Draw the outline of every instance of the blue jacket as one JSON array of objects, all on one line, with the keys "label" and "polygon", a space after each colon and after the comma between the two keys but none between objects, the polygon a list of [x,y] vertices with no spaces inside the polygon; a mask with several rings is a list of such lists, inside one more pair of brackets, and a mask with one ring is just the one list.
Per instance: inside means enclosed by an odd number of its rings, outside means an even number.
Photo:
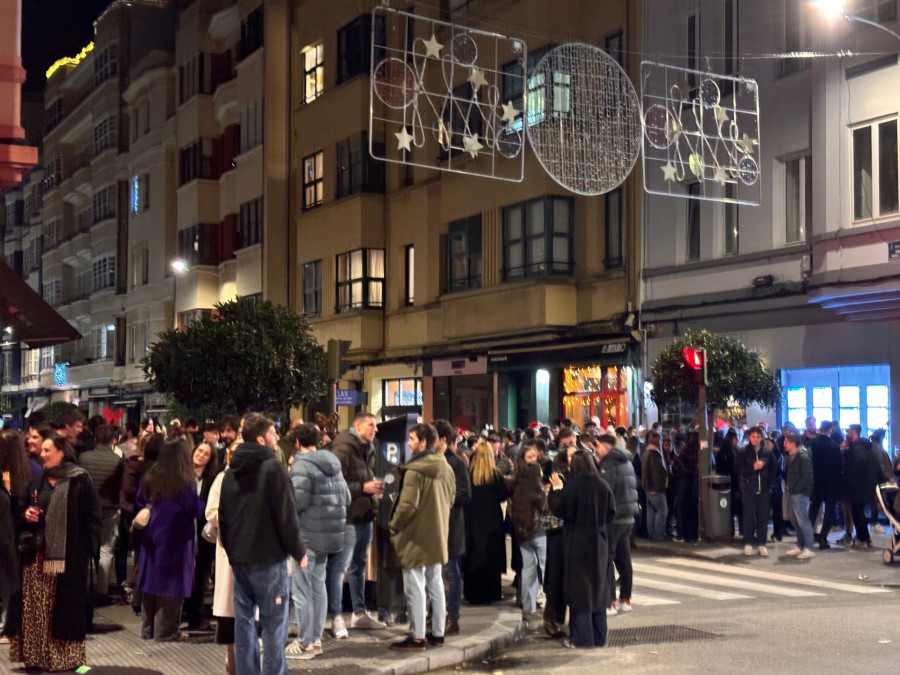
[{"label": "blue jacket", "polygon": [[350,492],[342,473],[340,461],[328,449],[304,454],[299,452],[295,455],[291,476],[301,534],[308,548],[319,554],[336,553],[342,550],[344,543],[344,535],[347,509],[351,501]]}]

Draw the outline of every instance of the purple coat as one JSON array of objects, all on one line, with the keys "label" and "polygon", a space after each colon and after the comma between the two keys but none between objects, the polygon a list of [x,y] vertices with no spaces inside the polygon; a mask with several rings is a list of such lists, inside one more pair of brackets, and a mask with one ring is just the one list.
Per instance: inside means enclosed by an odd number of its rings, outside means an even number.
[{"label": "purple coat", "polygon": [[[150,522],[143,530],[139,566],[138,587],[141,591],[155,595],[174,598],[186,598],[191,596],[194,569],[195,543],[195,519],[202,516],[205,508],[192,484],[180,496],[155,502],[152,506]],[[137,502],[139,506],[143,506],[143,501],[139,491]]]}]

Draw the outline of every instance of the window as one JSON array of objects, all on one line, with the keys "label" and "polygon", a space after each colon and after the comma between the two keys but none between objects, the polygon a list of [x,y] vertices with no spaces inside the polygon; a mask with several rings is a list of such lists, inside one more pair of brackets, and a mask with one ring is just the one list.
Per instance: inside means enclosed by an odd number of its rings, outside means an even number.
[{"label": "window", "polygon": [[240,209],[239,226],[237,236],[236,249],[245,248],[262,242],[263,216],[263,198],[260,197],[240,205]]},{"label": "window", "polygon": [[40,357],[40,370],[44,371],[53,369],[55,364],[56,348],[54,347],[45,347],[40,350],[41,354]]},{"label": "window", "polygon": [[[374,159],[369,152],[368,143],[368,131],[363,131],[337,144],[337,162],[336,199],[353,194],[362,192],[379,193],[384,191],[385,183],[385,163]],[[384,142],[373,142],[373,148],[375,156],[384,156]]]},{"label": "window", "polygon": [[898,193],[898,145],[897,118],[854,129],[852,133],[853,151],[853,220],[859,220],[876,218],[897,213],[900,208],[900,193]]},{"label": "window", "polygon": [[146,245],[134,251],[132,255],[132,288],[139,286],[146,285],[149,281],[149,250]]},{"label": "window", "polygon": [[96,224],[106,219],[116,218],[116,185],[109,185],[96,191],[93,196],[93,224]]},{"label": "window", "polygon": [[44,282],[43,287],[43,297],[44,301],[51,305],[56,306],[62,303],[63,296],[62,281],[61,279],[52,279]]},{"label": "window", "polygon": [[109,115],[104,117],[94,125],[93,134],[92,156],[95,157],[105,150],[116,146],[117,142],[117,127],[118,129],[117,117]]},{"label": "window", "polygon": [[116,269],[116,259],[115,254],[108,254],[93,261],[92,270],[92,287],[93,291],[97,291],[114,287],[115,283]]},{"label": "window", "polygon": [[812,387],[812,399],[813,407],[812,414],[818,421],[827,420],[833,420],[833,410],[832,403],[833,389],[829,386]]},{"label": "window", "polygon": [[422,378],[406,378],[404,379],[387,379],[382,381],[382,409],[383,421],[411,413],[421,413],[422,401]]},{"label": "window", "polygon": [[318,317],[322,316],[322,260],[318,260],[303,264],[303,311],[305,316],[309,318]]},{"label": "window", "polygon": [[104,49],[95,55],[94,66],[94,83],[96,87],[107,79],[118,73],[118,43],[111,43]]},{"label": "window", "polygon": [[[357,75],[363,74],[368,75],[371,67],[371,47],[373,43],[372,30],[372,14],[363,14],[338,30],[338,69],[336,83],[340,84]],[[376,15],[374,45],[385,45],[385,20],[383,15]],[[376,46],[374,59],[377,64],[384,56],[384,47]]]},{"label": "window", "polygon": [[866,386],[866,401],[867,431],[871,432],[879,428],[888,429],[890,412],[889,407],[889,393],[887,385],[875,385],[873,386]]},{"label": "window", "polygon": [[738,71],[738,62],[737,58],[738,46],[738,0],[724,0],[724,17],[723,28],[724,38],[723,42],[724,46],[724,73],[728,75],[735,75]]},{"label": "window", "polygon": [[179,104],[185,103],[196,95],[211,93],[211,69],[208,64],[209,54],[200,53],[191,58],[179,68]]},{"label": "window", "polygon": [[304,158],[302,179],[303,185],[303,199],[302,208],[306,210],[322,204],[324,193],[324,153],[321,151]]},{"label": "window", "polygon": [[482,218],[479,214],[450,223],[448,227],[448,276],[447,291],[452,292],[480,288],[482,284]]},{"label": "window", "polygon": [[108,324],[101,326],[91,328],[91,355],[94,361],[99,361],[108,360],[113,357],[115,349],[115,324]]},{"label": "window", "polygon": [[242,59],[247,57],[263,45],[263,37],[264,33],[263,22],[263,7],[259,6],[251,12],[241,23],[241,35],[239,47],[239,58]]},{"label": "window", "polygon": [[846,429],[852,424],[861,424],[860,407],[860,387],[856,386],[839,386],[839,419],[841,428]]},{"label": "window", "polygon": [[61,97],[56,97],[47,107],[45,113],[45,131],[48,132],[57,126],[63,119],[63,101]]},{"label": "window", "polygon": [[700,192],[700,183],[692,183],[688,187],[686,234],[686,261],[695,261],[700,259],[700,203],[698,199]]},{"label": "window", "polygon": [[218,264],[219,260],[215,254],[218,249],[218,227],[207,223],[200,223],[178,232],[178,256],[189,265],[211,265]]},{"label": "window", "polygon": [[605,265],[607,269],[619,268],[623,265],[622,250],[623,204],[623,196],[622,189],[618,188],[609,192],[605,196]]},{"label": "window", "polygon": [[896,7],[896,0],[857,0],[854,9],[854,13],[863,18],[881,23],[890,22],[896,20],[897,16]]},{"label": "window", "polygon": [[787,389],[788,419],[794,424],[797,429],[804,429],[807,416],[807,389],[804,387],[796,387]]},{"label": "window", "polygon": [[[700,23],[698,14],[692,14],[687,19],[687,60],[686,65],[687,69],[694,71],[700,70],[699,55],[700,51]],[[698,85],[695,73],[688,73],[688,87],[693,90]]]},{"label": "window", "polygon": [[414,305],[414,245],[410,244],[405,247],[405,274],[404,305],[409,306]]},{"label": "window", "polygon": [[49,190],[58,186],[64,178],[63,167],[63,157],[58,155],[49,159],[45,166],[45,189]]},{"label": "window", "polygon": [[62,221],[59,219],[53,219],[46,223],[43,230],[43,238],[44,236],[43,246],[45,250],[55,247],[58,241],[58,236],[61,232],[61,225]]},{"label": "window", "polygon": [[[806,27],[804,18],[807,9],[805,0],[782,0],[784,16],[783,33],[783,52],[799,52],[807,49]],[[777,75],[785,76],[810,67],[811,59],[807,58],[785,58],[776,60]]]},{"label": "window", "polygon": [[607,36],[604,41],[604,51],[620,65],[624,68],[625,66],[623,56],[623,34],[621,30],[617,32]]},{"label": "window", "polygon": [[[527,60],[528,64],[528,71],[523,81],[522,66],[518,60],[506,63],[502,69],[502,102],[511,102],[517,110],[522,110],[525,83],[527,82],[529,124],[536,124],[543,116],[543,88],[539,86],[532,88],[530,81],[535,67],[547,52],[555,46],[548,44],[529,52]],[[517,130],[522,130],[523,122],[521,115],[510,126]],[[541,111],[539,118],[537,110],[539,102]]]},{"label": "window", "polygon": [[812,194],[811,157],[807,157],[785,162],[785,244],[797,243],[805,241],[811,229],[812,217]]},{"label": "window", "polygon": [[[724,255],[733,255],[738,253],[739,235],[738,206],[736,203],[726,201],[723,205],[724,211]],[[727,183],[725,189],[725,196],[726,200],[732,200],[736,199],[736,186],[732,183]]]},{"label": "window", "polygon": [[321,44],[308,47],[301,52],[303,75],[304,80],[303,85],[303,103],[310,103],[322,94],[324,87],[324,46]]},{"label": "window", "polygon": [[195,179],[212,178],[212,165],[211,161],[212,151],[212,139],[200,139],[180,151],[180,186]]},{"label": "window", "polygon": [[384,262],[384,251],[380,249],[358,249],[336,256],[337,280],[336,289],[338,313],[363,308],[377,308],[383,306]]},{"label": "window", "polygon": [[142,180],[142,185],[141,206],[142,210],[146,210],[150,208],[150,173],[144,173]]},{"label": "window", "polygon": [[263,140],[263,112],[262,103],[255,101],[250,104],[241,112],[240,131],[240,152],[242,153],[247,151],[262,144]]},{"label": "window", "polygon": [[568,198],[547,196],[503,208],[504,264],[504,280],[510,280],[554,274],[572,274],[573,201]]}]

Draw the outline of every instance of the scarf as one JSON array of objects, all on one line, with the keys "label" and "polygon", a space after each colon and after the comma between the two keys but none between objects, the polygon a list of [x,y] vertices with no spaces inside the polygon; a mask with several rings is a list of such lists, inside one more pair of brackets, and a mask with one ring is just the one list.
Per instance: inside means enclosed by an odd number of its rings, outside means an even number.
[{"label": "scarf", "polygon": [[57,575],[65,572],[65,565],[67,538],[68,497],[71,478],[86,473],[80,466],[70,462],[64,462],[58,466],[45,471],[45,477],[57,479],[57,483],[53,490],[50,503],[45,516],[44,541],[44,552],[43,573]]}]

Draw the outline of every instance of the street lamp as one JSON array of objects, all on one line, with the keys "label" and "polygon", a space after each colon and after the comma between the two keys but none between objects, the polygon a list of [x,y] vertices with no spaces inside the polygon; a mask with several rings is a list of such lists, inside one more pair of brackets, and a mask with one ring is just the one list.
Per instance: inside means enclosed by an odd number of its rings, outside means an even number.
[{"label": "street lamp", "polygon": [[184,274],[189,268],[187,262],[183,259],[174,259],[170,264],[175,276],[173,280],[173,320],[175,331],[179,330],[179,326],[177,302],[177,298],[178,278]]},{"label": "street lamp", "polygon": [[900,41],[900,34],[875,21],[871,20],[850,12],[845,9],[843,0],[814,0],[811,4],[819,10],[829,19],[834,19],[840,16],[850,23],[858,23],[868,25],[879,29],[888,33]]}]

